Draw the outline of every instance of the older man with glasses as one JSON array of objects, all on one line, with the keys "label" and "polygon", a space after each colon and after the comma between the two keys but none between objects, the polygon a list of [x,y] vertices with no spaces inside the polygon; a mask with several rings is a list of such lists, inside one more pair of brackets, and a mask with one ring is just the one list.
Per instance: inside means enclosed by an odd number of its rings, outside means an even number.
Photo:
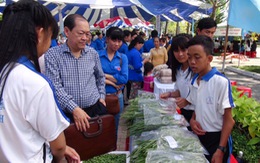
[{"label": "older man with glasses", "polygon": [[85,131],[89,126],[89,118],[98,115],[102,115],[107,113],[105,100],[105,76],[102,69],[98,53],[92,48],[86,45],[90,35],[90,30],[88,22],[83,16],[75,14],[67,16],[64,22],[64,32],[67,38],[66,44],[49,49],[45,56],[45,73],[52,81],[55,87],[59,103],[64,111],[72,121],[74,121],[78,130]]}]

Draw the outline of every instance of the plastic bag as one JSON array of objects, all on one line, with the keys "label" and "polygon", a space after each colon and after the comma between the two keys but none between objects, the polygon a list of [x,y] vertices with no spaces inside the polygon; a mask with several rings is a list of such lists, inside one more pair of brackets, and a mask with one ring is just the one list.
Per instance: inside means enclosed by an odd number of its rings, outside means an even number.
[{"label": "plastic bag", "polygon": [[138,90],[138,97],[142,99],[155,99],[156,97],[153,92],[149,92],[141,90]]},{"label": "plastic bag", "polygon": [[173,101],[165,100],[165,105],[162,106],[162,102],[159,102],[159,100],[153,100],[155,101],[150,101],[142,104],[140,107],[142,108],[144,115],[144,124],[147,125],[159,125],[163,126],[168,125],[178,125],[185,126],[188,124],[185,119],[182,115],[177,115],[176,112],[174,104],[173,106]]},{"label": "plastic bag", "polygon": [[[179,127],[171,126],[166,126],[161,128],[160,134],[159,138],[157,142],[158,149],[171,149],[175,151],[183,151],[188,152],[201,153],[208,154],[208,153],[202,145],[199,140],[197,136],[191,132],[185,129],[185,130]],[[172,148],[174,141],[178,144]]]},{"label": "plastic bag", "polygon": [[206,163],[208,162],[204,155],[203,154],[195,153],[183,152],[179,151],[163,150],[149,150],[146,159],[146,163]]}]

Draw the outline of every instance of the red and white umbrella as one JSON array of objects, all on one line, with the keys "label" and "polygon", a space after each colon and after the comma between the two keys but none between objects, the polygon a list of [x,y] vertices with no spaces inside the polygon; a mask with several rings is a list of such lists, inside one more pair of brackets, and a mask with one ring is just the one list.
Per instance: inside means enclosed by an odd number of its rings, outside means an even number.
[{"label": "red and white umbrella", "polygon": [[122,20],[124,24],[129,25],[127,26],[132,26],[132,24],[128,18],[124,18],[119,16],[116,17],[107,19],[101,20],[95,23],[94,26],[94,27],[105,28],[106,26],[110,26],[109,25],[114,23],[119,20]]}]

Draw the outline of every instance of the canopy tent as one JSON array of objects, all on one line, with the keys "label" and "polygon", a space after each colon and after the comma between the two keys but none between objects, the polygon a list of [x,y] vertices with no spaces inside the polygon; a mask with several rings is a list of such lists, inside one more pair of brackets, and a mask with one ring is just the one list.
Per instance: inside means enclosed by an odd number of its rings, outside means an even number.
[{"label": "canopy tent", "polygon": [[151,23],[146,21],[143,21],[138,18],[129,18],[118,16],[117,17],[111,18],[106,19],[102,20],[99,21],[94,24],[94,27],[97,27],[103,29],[103,28],[107,29],[112,26],[115,26],[125,28],[127,27],[138,28],[152,29],[150,25],[151,25]]},{"label": "canopy tent", "polygon": [[94,25],[95,27],[104,28],[109,25],[114,24],[116,26],[124,25],[127,26],[132,26],[132,24],[128,18],[118,16],[116,17],[107,19],[101,20],[95,23]]},{"label": "canopy tent", "polygon": [[182,20],[185,20],[191,23],[192,23],[192,19],[198,20],[199,19],[205,15],[209,15],[212,11],[212,6],[206,3],[196,0],[190,1],[192,0],[176,0],[168,1],[148,0],[134,0],[134,2],[137,6],[141,7],[147,11],[147,10],[153,14],[154,15],[162,15],[163,19],[166,18],[169,20],[172,20],[178,22]]},{"label": "canopy tent", "polygon": [[[191,23],[193,18],[196,20],[200,18],[204,15],[209,15],[212,11],[211,6],[197,0],[189,1],[191,0],[175,0],[169,1],[147,0],[91,0],[38,0],[46,6],[53,14],[57,21],[59,20],[59,10],[63,17],[67,16],[66,15],[75,13],[80,14],[87,18],[90,24],[91,25],[95,23],[96,21],[113,17],[119,16],[131,18],[135,18],[137,17],[142,20],[149,21],[153,17],[157,15],[161,15],[161,21],[169,20],[178,22],[182,20],[185,20]],[[12,2],[11,0],[6,0],[6,5]]]}]

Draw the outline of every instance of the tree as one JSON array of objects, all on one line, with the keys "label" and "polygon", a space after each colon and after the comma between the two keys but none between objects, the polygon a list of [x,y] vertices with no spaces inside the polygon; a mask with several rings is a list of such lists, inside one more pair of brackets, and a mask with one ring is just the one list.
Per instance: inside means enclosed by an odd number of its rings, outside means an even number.
[{"label": "tree", "polygon": [[[200,0],[200,1],[208,3],[212,5],[213,6],[213,10],[211,16],[213,19],[217,21],[217,23],[219,23],[222,21],[218,22],[217,20],[217,17],[222,17],[223,19],[224,13],[223,15],[223,10],[226,5],[229,1],[230,0]],[[222,15],[223,16],[218,16],[218,15]]]}]

